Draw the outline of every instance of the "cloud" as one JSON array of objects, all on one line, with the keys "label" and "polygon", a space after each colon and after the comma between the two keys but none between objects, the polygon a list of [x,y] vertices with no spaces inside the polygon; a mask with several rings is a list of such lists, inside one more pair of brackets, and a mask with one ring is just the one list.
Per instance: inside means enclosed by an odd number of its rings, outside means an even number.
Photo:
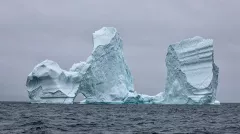
[{"label": "cloud", "polygon": [[97,1],[93,0],[83,1],[74,0],[70,1],[58,0],[43,0],[39,1],[23,0],[22,1],[15,0],[11,1],[0,1],[0,71],[1,76],[0,81],[0,100],[17,100],[24,101],[28,100],[25,84],[26,78],[36,64],[46,59],[50,59],[59,63],[62,68],[67,69],[74,63],[85,60],[91,53],[93,45],[92,42],[92,33],[104,26],[113,26],[117,28],[121,35],[124,43],[124,52],[127,61],[133,74],[137,92],[153,95],[164,90],[166,74],[165,59],[168,45],[186,38],[192,37],[197,35],[214,39],[215,57],[216,64],[220,67],[219,89],[217,98],[221,101],[226,102],[240,102],[237,81],[239,74],[238,69],[240,66],[237,58],[240,56],[240,52],[238,40],[238,35],[240,28],[240,21],[238,16],[239,10],[238,6],[240,2],[236,0],[229,1],[219,0],[211,0],[193,1],[189,0],[175,1],[170,0],[162,1],[155,0],[149,1],[128,0],[116,1],[107,0],[103,1]]}]

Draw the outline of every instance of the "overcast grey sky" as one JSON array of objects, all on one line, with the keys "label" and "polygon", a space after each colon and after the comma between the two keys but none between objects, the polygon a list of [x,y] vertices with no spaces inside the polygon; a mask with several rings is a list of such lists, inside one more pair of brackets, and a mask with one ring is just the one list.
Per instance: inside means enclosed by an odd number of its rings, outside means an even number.
[{"label": "overcast grey sky", "polygon": [[240,102],[239,78],[240,74],[240,47],[239,43],[240,23],[240,0],[200,0],[196,1],[190,0],[103,0],[24,0],[1,0],[0,5],[0,100],[11,101],[28,101],[28,96],[25,85],[27,76],[36,64],[46,59],[54,60],[64,69],[69,69],[73,63],[84,61],[91,53],[93,47],[92,40],[92,33],[104,26],[112,26],[117,28],[123,40],[125,57],[128,64],[134,77],[135,89],[140,93],[154,95],[164,90],[165,84],[166,72],[165,59],[168,45],[179,41],[183,39],[198,35],[206,38],[210,38],[214,39],[215,61],[220,68],[219,83],[217,98],[222,102]]}]

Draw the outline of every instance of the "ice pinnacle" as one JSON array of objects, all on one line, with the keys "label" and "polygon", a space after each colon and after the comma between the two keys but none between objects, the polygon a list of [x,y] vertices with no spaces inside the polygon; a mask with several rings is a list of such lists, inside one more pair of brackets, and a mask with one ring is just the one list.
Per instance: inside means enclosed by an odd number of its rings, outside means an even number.
[{"label": "ice pinnacle", "polygon": [[211,39],[204,39],[198,36],[193,38],[187,39],[177,43],[169,46],[167,55],[166,59],[167,73],[167,77],[163,103],[170,104],[211,104],[220,103],[216,99],[216,94],[218,83],[218,78],[219,68],[215,65],[214,61],[213,40]]},{"label": "ice pinnacle", "polygon": [[133,79],[129,69],[125,61],[123,53],[123,45],[122,40],[119,35],[116,29],[112,27],[104,27],[99,30],[93,33],[93,38],[94,48],[91,56],[87,60],[87,64],[89,64],[88,68],[86,72],[83,76],[80,83],[79,90],[86,98],[82,103],[122,103],[125,98],[130,92],[134,92]]}]

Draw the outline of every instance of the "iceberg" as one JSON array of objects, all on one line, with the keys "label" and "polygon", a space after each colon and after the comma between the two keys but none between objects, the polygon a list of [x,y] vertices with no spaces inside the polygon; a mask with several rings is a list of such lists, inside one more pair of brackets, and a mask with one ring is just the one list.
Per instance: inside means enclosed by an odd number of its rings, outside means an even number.
[{"label": "iceberg", "polygon": [[79,89],[78,91],[84,95],[86,99],[80,102],[84,104],[89,103],[105,103],[116,104],[123,103],[123,101],[130,93],[134,92],[133,78],[123,56],[123,44],[119,34],[115,28],[111,27],[104,27],[99,30],[93,33],[93,38],[94,48],[91,56],[88,58],[86,63],[89,65],[86,72],[83,76],[80,82]]},{"label": "iceberg", "polygon": [[216,95],[218,83],[218,77],[219,69],[214,62],[213,39],[204,39],[198,36],[178,42],[169,46],[166,58],[167,74],[165,90],[154,96],[139,94],[134,90],[133,78],[129,68],[126,63],[123,53],[123,42],[115,27],[104,27],[93,33],[93,50],[91,55],[87,58],[86,62],[75,63],[68,71],[61,69],[57,63],[50,60],[46,60],[35,66],[32,72],[28,75],[26,84],[31,104],[32,103],[52,103],[73,104],[75,97],[79,94],[84,94],[85,99],[79,103],[83,104],[156,104],[220,104],[220,102],[216,100]]},{"label": "iceberg", "polygon": [[158,94],[154,96],[147,95],[134,93],[130,94],[125,98],[124,103],[127,104],[199,104],[197,105],[206,104],[215,104],[217,105],[221,103],[216,100],[216,95],[218,83],[218,77],[219,69],[214,62],[213,39],[205,39],[197,36],[192,38],[183,40],[183,41],[173,44],[169,46],[166,58],[167,74],[166,84],[165,87],[165,91]]},{"label": "iceberg", "polygon": [[220,104],[216,99],[216,95],[218,83],[218,77],[219,69],[214,62],[213,39],[205,39],[197,36],[192,38],[184,40],[180,42],[173,44],[169,46],[168,51],[166,58],[167,73],[167,77],[165,90],[163,94],[163,101],[160,103],[169,104]]},{"label": "iceberg", "polygon": [[27,89],[31,103],[55,103],[72,104],[74,99],[75,99],[79,84],[80,79],[79,74],[80,73],[76,72],[62,70],[56,62],[49,60],[45,60],[36,66],[30,74],[28,75],[26,85],[29,88]]},{"label": "iceberg", "polygon": [[85,100],[81,101],[82,104],[95,103],[119,104],[123,103],[123,100],[130,94],[134,92],[133,78],[123,56],[123,47],[122,40],[119,34],[115,28],[111,27],[104,27],[99,30],[93,33],[93,38],[94,48],[92,53],[89,57],[86,62],[77,63],[72,66],[69,71],[62,70],[57,63],[49,60],[46,60],[36,66],[33,70],[28,76],[26,86],[27,86],[30,100],[33,103],[55,103],[72,104],[77,94],[81,93],[85,96]]}]

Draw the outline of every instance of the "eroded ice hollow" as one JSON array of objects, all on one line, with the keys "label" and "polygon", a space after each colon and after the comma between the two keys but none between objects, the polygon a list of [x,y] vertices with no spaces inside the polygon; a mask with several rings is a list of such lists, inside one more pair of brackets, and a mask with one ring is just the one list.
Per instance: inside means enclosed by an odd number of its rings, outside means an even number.
[{"label": "eroded ice hollow", "polygon": [[28,76],[26,85],[28,89],[27,89],[31,103],[58,103],[69,104],[73,103],[73,101],[76,95],[76,93],[78,89],[80,77],[79,78],[78,72],[73,72],[62,70],[56,62],[49,60],[45,60],[36,66],[33,70]]},{"label": "eroded ice hollow", "polygon": [[133,80],[131,73],[125,61],[123,53],[123,46],[122,41],[116,29],[112,27],[104,27],[93,33],[93,50],[86,62],[81,62],[73,65],[69,71],[62,70],[57,63],[49,60],[46,60],[36,66],[27,78],[27,84],[30,101],[33,103],[55,103],[72,104],[77,94],[82,93],[86,98],[80,103],[85,104],[93,103],[116,104],[220,104],[216,99],[216,94],[218,82],[218,67],[214,64],[213,41],[210,39],[204,39],[200,37],[196,37],[184,40],[180,42],[170,45],[168,51],[166,59],[167,75],[165,91],[160,93],[155,96],[150,96],[142,94],[138,94],[134,89]]}]

